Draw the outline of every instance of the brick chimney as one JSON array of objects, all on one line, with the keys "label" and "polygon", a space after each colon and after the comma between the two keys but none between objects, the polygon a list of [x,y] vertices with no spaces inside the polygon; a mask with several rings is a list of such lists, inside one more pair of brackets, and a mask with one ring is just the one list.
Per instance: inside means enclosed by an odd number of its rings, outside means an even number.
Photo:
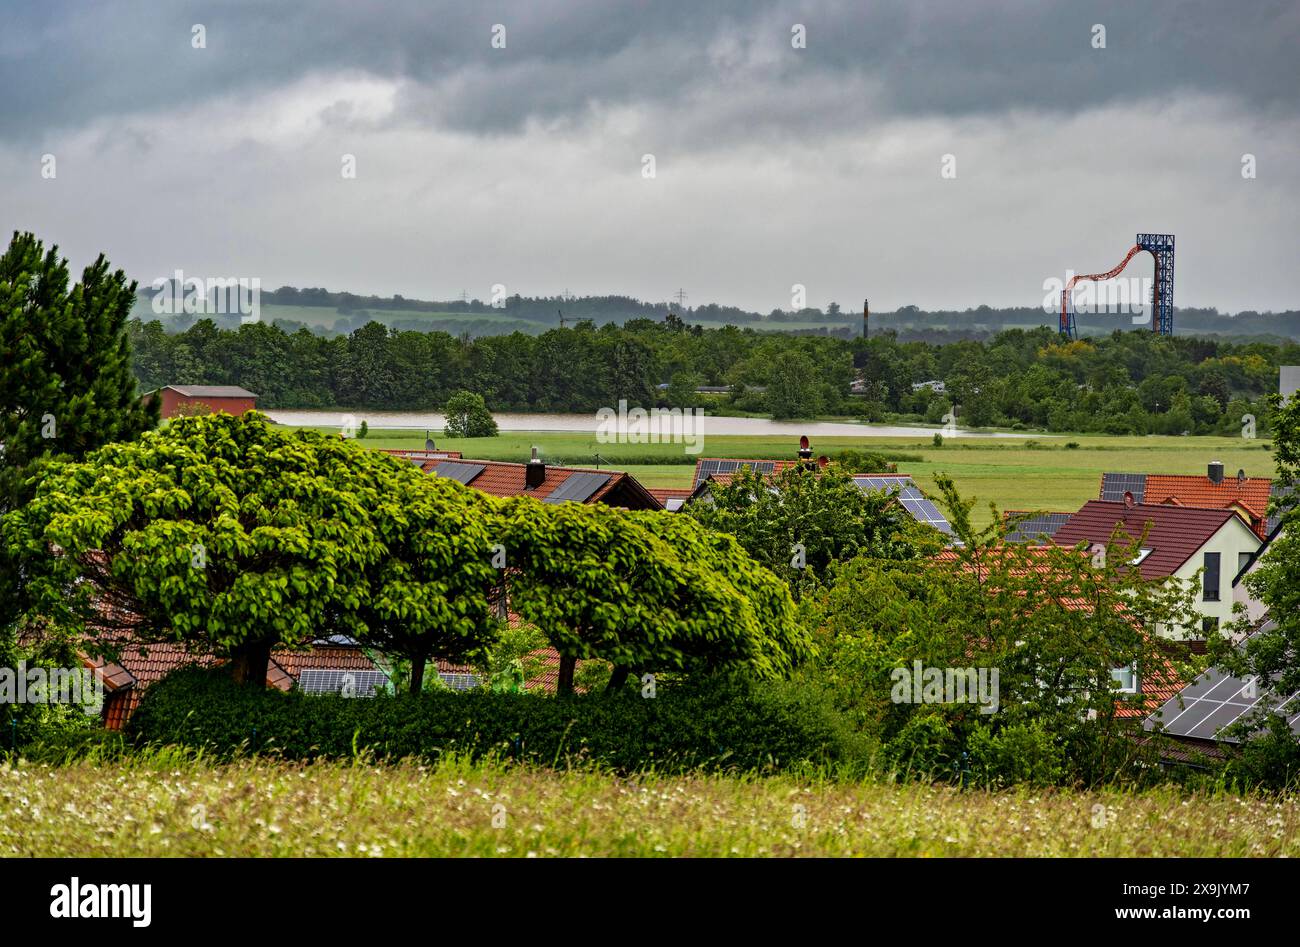
[{"label": "brick chimney", "polygon": [[546,464],[538,458],[538,449],[535,445],[531,450],[531,458],[526,466],[525,475],[525,483],[526,489],[534,490],[538,488],[546,481]]}]

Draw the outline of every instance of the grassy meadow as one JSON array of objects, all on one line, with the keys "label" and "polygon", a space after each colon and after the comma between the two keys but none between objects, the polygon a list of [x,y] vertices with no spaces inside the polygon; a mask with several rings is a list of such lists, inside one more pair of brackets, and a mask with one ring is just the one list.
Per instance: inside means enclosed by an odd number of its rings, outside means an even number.
[{"label": "grassy meadow", "polygon": [[912,783],[834,782],[777,777],[644,777],[625,779],[589,771],[557,771],[448,761],[439,765],[338,763],[292,765],[260,759],[217,765],[163,751],[117,762],[83,762],[66,765],[0,764],[0,857],[135,856],[989,856],[1300,856],[1300,810],[1291,799],[1211,793],[1188,794],[1169,788],[1143,793],[1049,791],[983,792]]},{"label": "grassy meadow", "polygon": [[[1265,438],[1067,435],[995,441],[951,439],[937,449],[930,440],[890,437],[821,437],[812,443],[816,454],[855,449],[921,458],[897,461],[899,471],[912,474],[923,488],[933,486],[934,473],[949,474],[965,496],[978,498],[977,523],[989,522],[988,501],[996,503],[999,509],[1072,511],[1098,495],[1101,474],[1107,471],[1182,474],[1204,473],[1209,460],[1222,460],[1229,477],[1243,468],[1249,476],[1273,476],[1274,468],[1270,442]],[[523,462],[534,444],[549,462],[591,466],[597,462],[633,473],[643,484],[653,487],[689,487],[696,457],[793,458],[797,444],[785,436],[709,436],[700,455],[685,454],[681,445],[661,444],[626,445],[598,443],[594,434],[515,432],[491,438],[453,439],[434,435],[439,449],[460,450],[466,457]],[[424,431],[371,430],[364,444],[383,448],[422,448]]]}]

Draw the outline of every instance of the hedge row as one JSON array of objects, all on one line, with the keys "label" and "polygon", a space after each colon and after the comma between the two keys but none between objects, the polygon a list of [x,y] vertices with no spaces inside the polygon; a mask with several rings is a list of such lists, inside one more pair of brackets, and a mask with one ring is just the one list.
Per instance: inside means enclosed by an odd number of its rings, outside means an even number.
[{"label": "hedge row", "polygon": [[867,747],[820,695],[790,683],[756,682],[740,676],[718,675],[672,686],[659,685],[655,697],[642,697],[635,688],[623,693],[580,695],[562,698],[530,694],[433,691],[422,694],[361,698],[249,689],[234,684],[225,674],[209,669],[181,669],[150,688],[129,723],[128,736],[138,744],[167,744],[201,748],[223,757],[239,752],[272,752],[290,759],[347,758],[364,751],[384,760],[411,757],[431,759],[450,751],[477,758],[492,755],[546,765],[592,764],[619,772],[708,770],[773,771],[805,765],[865,765]]}]

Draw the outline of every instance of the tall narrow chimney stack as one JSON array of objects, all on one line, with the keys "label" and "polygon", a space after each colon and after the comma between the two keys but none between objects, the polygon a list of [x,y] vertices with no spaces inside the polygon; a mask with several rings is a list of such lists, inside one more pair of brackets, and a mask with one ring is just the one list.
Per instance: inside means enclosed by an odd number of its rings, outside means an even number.
[{"label": "tall narrow chimney stack", "polygon": [[864,299],[863,324],[863,338],[865,339],[869,338],[869,299]]},{"label": "tall narrow chimney stack", "polygon": [[525,483],[526,489],[536,489],[544,483],[546,476],[546,464],[538,458],[538,450],[535,445],[531,451],[531,458],[526,466],[525,475]]}]

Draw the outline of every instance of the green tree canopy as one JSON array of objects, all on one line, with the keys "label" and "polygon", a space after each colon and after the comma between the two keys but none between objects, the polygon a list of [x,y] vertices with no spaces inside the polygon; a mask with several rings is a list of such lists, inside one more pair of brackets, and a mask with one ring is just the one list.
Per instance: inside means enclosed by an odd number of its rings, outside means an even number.
[{"label": "green tree canopy", "polygon": [[764,476],[744,466],[726,482],[714,482],[710,487],[710,499],[686,505],[685,514],[710,528],[732,535],[757,562],[797,586],[824,572],[830,563],[865,556],[880,558],[910,558],[921,548],[937,549],[941,543],[938,532],[920,525],[885,494],[875,491],[862,492],[842,465],[833,464],[814,472],[793,466],[774,476]]},{"label": "green tree canopy", "polygon": [[[21,558],[32,604],[27,617],[69,637],[97,633],[110,644],[128,634],[136,639],[173,640],[230,657],[235,679],[260,685],[273,647],[301,647],[328,633],[384,637],[394,646],[415,650],[411,640],[424,633],[472,636],[481,626],[491,574],[485,530],[465,508],[474,501],[468,489],[425,476],[405,462],[309,431],[277,432],[256,412],[235,418],[225,415],[181,419],[132,443],[109,445],[91,454],[85,462],[52,464],[28,506],[0,522],[4,543]],[[399,636],[391,627],[402,620],[411,623]]]},{"label": "green tree canopy", "polygon": [[449,399],[444,409],[446,420],[445,434],[449,437],[471,438],[495,436],[498,432],[498,427],[482,396],[473,392],[459,390]]},{"label": "green tree canopy", "polygon": [[578,658],[602,658],[616,666],[610,687],[618,687],[630,671],[663,671],[743,664],[763,676],[781,675],[810,652],[808,639],[797,622],[789,595],[781,581],[756,564],[730,537],[711,532],[689,519],[650,512],[635,513],[579,504],[544,505],[528,498],[506,500],[503,533],[508,559],[511,604],[523,619],[537,626],[561,655],[560,691],[571,691],[574,667]]}]

